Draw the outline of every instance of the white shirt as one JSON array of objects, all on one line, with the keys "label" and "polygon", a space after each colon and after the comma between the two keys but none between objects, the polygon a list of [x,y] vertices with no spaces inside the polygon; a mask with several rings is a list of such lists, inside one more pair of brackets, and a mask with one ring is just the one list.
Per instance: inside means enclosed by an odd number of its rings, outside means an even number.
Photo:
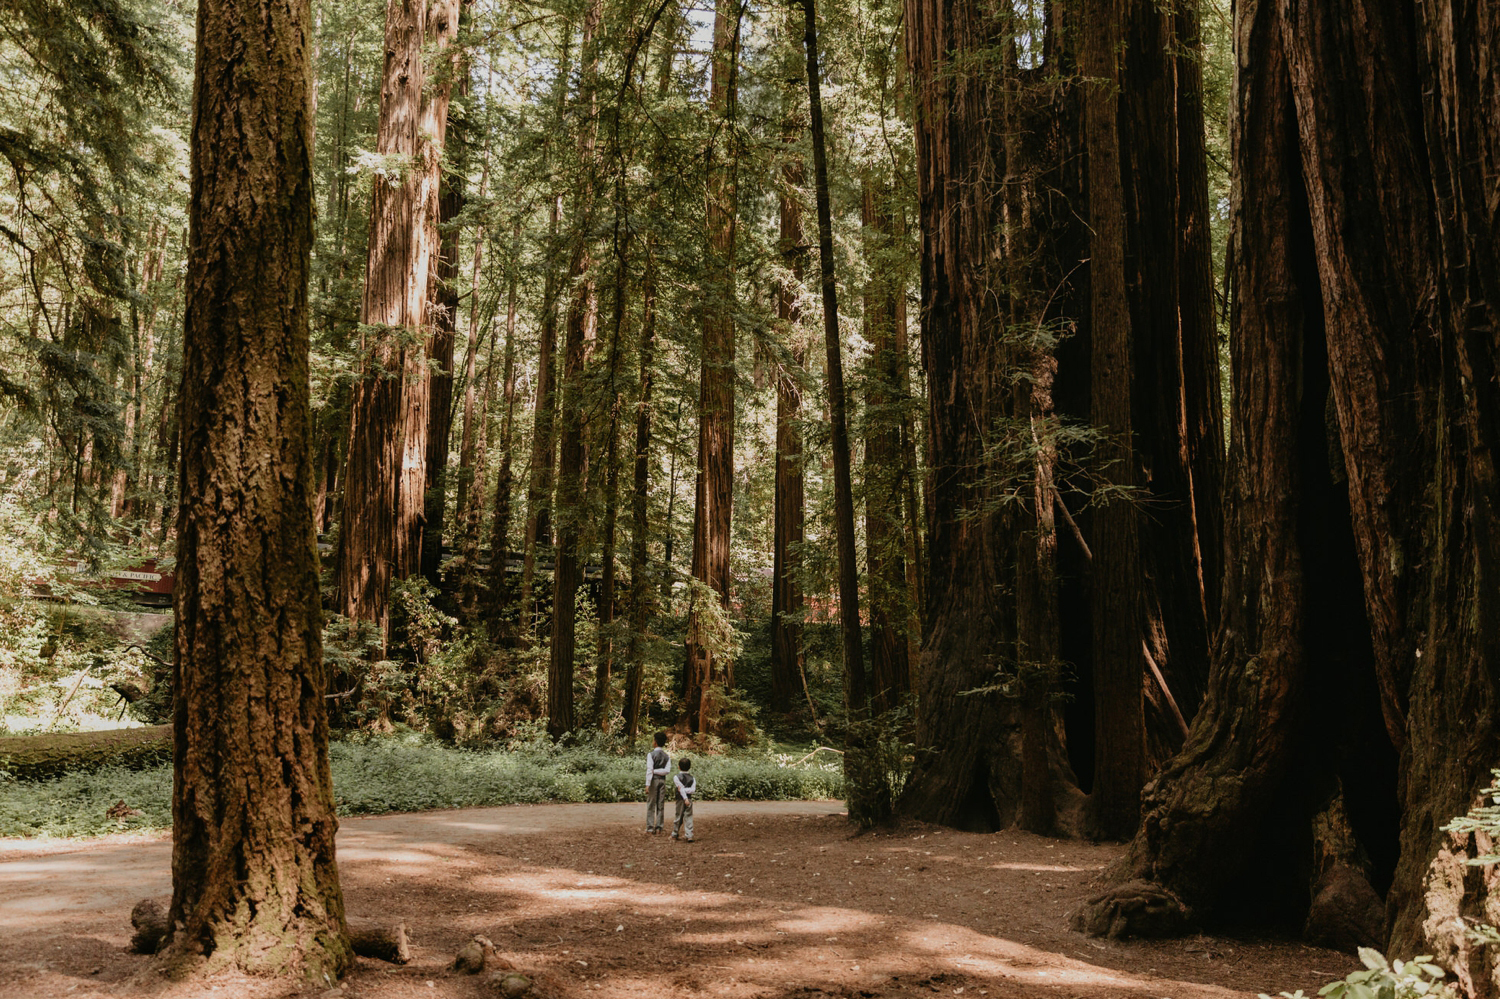
[{"label": "white shirt", "polygon": [[664,778],[670,771],[671,759],[670,755],[664,747],[660,747],[666,757],[666,763],[659,769],[654,768],[652,758],[655,748],[647,754],[646,763],[646,781],[648,790],[652,779],[658,777]]},{"label": "white shirt", "polygon": [[685,788],[683,782],[683,777],[688,775],[683,772],[679,772],[674,778],[673,782],[678,794],[684,802],[690,802],[690,795],[696,791],[696,784],[695,780],[692,788]]}]

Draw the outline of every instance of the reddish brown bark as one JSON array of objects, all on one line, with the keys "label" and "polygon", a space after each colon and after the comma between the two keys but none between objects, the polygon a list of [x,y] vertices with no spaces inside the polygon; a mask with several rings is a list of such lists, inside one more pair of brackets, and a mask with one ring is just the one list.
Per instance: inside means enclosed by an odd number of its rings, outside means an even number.
[{"label": "reddish brown bark", "polygon": [[[712,685],[733,686],[733,663],[727,656],[712,654],[701,599],[716,599],[727,614],[730,588],[730,531],[733,501],[735,384],[734,264],[737,206],[737,156],[725,138],[708,149],[707,229],[708,233],[707,300],[703,307],[699,407],[699,442],[695,498],[692,573],[710,592],[695,599],[687,624],[685,705],[689,727],[696,732],[713,727]],[[731,126],[735,120],[741,8],[730,0],[717,0],[708,112]]]},{"label": "reddish brown bark", "polygon": [[160,962],[177,975],[231,966],[262,974],[293,974],[326,986],[353,963],[335,860],[336,819],[328,760],[316,543],[313,525],[309,381],[308,284],[312,226],[311,12],[305,1],[241,4],[204,0],[199,9],[191,152],[192,190],[179,422],[183,444],[175,594],[174,751],[171,930]]},{"label": "reddish brown bark", "polygon": [[377,152],[410,161],[397,180],[376,179],[372,199],[370,240],[361,318],[363,337],[361,372],[351,395],[350,432],[336,571],[341,611],[351,619],[374,622],[380,629],[382,647],[388,637],[388,590],[391,577],[404,578],[418,570],[424,502],[428,408],[428,291],[438,245],[436,222],[440,164],[452,78],[444,75],[429,83],[430,58],[443,58],[458,29],[459,0],[443,0],[430,6],[390,0],[386,13],[386,46]]}]

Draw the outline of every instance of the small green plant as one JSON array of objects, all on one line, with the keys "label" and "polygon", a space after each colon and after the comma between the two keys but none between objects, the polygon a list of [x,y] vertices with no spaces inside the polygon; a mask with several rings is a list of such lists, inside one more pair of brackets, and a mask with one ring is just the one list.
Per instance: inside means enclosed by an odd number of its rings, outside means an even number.
[{"label": "small green plant", "polygon": [[894,709],[868,718],[851,721],[846,730],[846,752],[844,760],[846,798],[850,819],[861,828],[867,829],[891,819],[895,801],[902,791],[912,763],[914,747],[907,738],[911,728],[910,705],[904,704]]},{"label": "small green plant", "polygon": [[[1422,997],[1449,997],[1457,995],[1444,981],[1446,970],[1432,963],[1432,955],[1420,956],[1404,962],[1400,960],[1390,961],[1378,951],[1371,948],[1359,948],[1359,956],[1365,968],[1321,988],[1317,995],[1333,999],[1418,999]],[[1300,988],[1294,993],[1280,992],[1281,999],[1309,999]],[[1262,993],[1258,999],[1273,999]]]}]

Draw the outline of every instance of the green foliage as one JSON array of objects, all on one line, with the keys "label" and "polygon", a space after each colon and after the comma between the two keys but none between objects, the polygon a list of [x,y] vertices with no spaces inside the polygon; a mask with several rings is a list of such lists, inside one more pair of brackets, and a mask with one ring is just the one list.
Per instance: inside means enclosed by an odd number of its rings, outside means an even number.
[{"label": "green foliage", "polygon": [[[539,723],[519,731],[511,749],[480,752],[449,748],[416,733],[335,741],[329,748],[335,795],[340,815],[546,802],[614,802],[643,800],[642,760],[637,753],[597,745],[553,746]],[[0,836],[92,836],[128,829],[159,829],[171,826],[171,767],[137,771],[114,767],[37,784],[0,780]],[[694,773],[699,782],[698,800],[789,800],[839,798],[845,788],[839,764],[804,762],[789,754],[749,753],[724,756],[694,756]],[[121,800],[142,814],[118,820],[106,817],[107,808]]]},{"label": "green foliage", "polygon": [[851,721],[846,730],[844,765],[846,785],[846,799],[850,820],[862,829],[888,822],[893,814],[893,805],[903,789],[913,761],[914,746],[910,740],[912,718],[910,705],[903,705],[897,709],[867,718]]},{"label": "green foliage", "polygon": [[[1361,947],[1358,952],[1365,969],[1322,987],[1317,994],[1328,999],[1419,999],[1423,997],[1453,997],[1458,994],[1443,982],[1447,971],[1433,963],[1430,955],[1416,957],[1409,961],[1390,961],[1377,950]],[[1309,999],[1300,988],[1295,993],[1279,992],[1281,999]],[[1272,999],[1267,994],[1261,994],[1259,999]]]}]

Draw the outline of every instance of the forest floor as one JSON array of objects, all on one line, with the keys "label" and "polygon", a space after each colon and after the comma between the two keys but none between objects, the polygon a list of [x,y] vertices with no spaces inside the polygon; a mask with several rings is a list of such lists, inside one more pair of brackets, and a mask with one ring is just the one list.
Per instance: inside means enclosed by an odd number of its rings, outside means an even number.
[{"label": "forest floor", "polygon": [[[837,802],[702,802],[697,807],[695,843],[644,834],[643,806],[598,804],[518,806],[344,819],[339,838],[340,873],[350,915],[405,920],[412,934],[414,960],[401,967],[363,958],[334,995],[357,999],[472,999],[499,994],[486,979],[449,970],[456,951],[475,933],[491,937],[500,956],[532,978],[535,999],[891,999],[931,995],[1017,999],[1219,999],[1315,988],[1352,970],[1351,957],[1294,942],[1207,937],[1155,942],[1093,940],[1067,930],[1066,917],[1122,848],[1018,833],[968,834],[917,824],[855,837]],[[273,999],[324,992],[290,991],[285,983],[227,975],[192,983],[167,983],[148,970],[149,958],[127,953],[130,908],[138,899],[170,895],[170,842],[160,835],[53,841],[0,839],[0,998],[111,997]]]}]

